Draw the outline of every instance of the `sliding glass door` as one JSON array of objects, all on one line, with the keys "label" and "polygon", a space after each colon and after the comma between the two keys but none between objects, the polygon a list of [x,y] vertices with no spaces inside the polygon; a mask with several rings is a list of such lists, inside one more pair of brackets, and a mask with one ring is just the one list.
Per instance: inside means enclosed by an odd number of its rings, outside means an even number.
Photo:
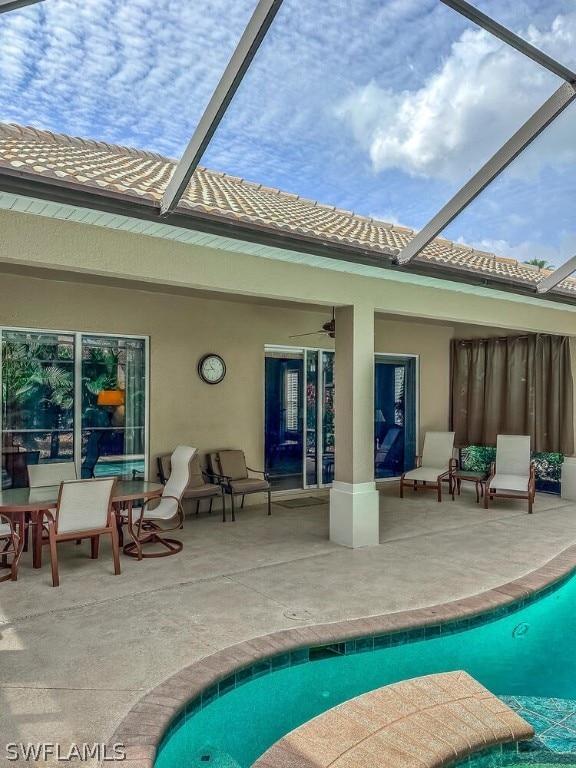
[{"label": "sliding glass door", "polygon": [[[266,347],[265,355],[265,464],[275,490],[288,490],[321,487],[331,484],[334,478],[335,458],[334,424],[335,406],[334,365],[335,355],[332,350]],[[376,355],[375,361],[374,418],[374,457],[376,478],[395,478],[413,466],[416,440],[416,358],[412,356]]]},{"label": "sliding glass door", "polygon": [[317,349],[296,349],[267,347],[265,354],[265,464],[275,490],[287,490],[322,486],[332,482],[334,471],[334,352]]},{"label": "sliding glass door", "polygon": [[7,329],[0,329],[2,349],[1,381],[2,385],[1,431],[2,439],[2,487],[25,487],[28,482],[28,464],[54,462],[75,462],[78,476],[119,475],[136,470],[145,471],[146,444],[147,339],[141,338],[95,335],[66,332]]}]

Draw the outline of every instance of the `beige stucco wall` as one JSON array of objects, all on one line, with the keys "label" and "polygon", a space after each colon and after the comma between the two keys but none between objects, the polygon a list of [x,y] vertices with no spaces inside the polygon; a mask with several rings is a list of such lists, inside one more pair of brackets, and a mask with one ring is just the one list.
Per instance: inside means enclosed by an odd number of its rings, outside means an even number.
[{"label": "beige stucco wall", "polygon": [[[298,311],[238,302],[202,299],[7,275],[0,276],[0,325],[150,336],[150,454],[168,451],[180,442],[196,444],[202,450],[227,446],[243,446],[251,462],[261,467],[263,459],[264,349],[265,344],[297,345],[288,335],[317,329],[328,317],[314,312]],[[448,420],[448,358],[451,329],[443,326],[376,320],[375,349],[380,352],[415,354],[419,356],[421,381],[419,417],[421,430],[446,428]],[[221,384],[211,387],[200,380],[196,371],[198,359],[209,350],[222,354],[227,363],[227,376]],[[333,341],[323,336],[314,336],[303,340],[309,346],[333,347]]]}]

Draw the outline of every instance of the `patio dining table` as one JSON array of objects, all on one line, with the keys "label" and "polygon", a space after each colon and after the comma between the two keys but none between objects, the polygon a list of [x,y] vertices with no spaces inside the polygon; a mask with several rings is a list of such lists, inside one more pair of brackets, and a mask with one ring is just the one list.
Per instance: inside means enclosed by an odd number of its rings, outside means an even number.
[{"label": "patio dining table", "polygon": [[[0,491],[0,513],[10,517],[15,525],[20,529],[21,533],[19,548],[21,553],[25,539],[23,534],[27,515],[30,523],[34,526],[33,547],[33,568],[41,568],[41,551],[42,543],[38,525],[40,514],[43,510],[48,510],[56,508],[60,484],[33,488],[13,488]],[[140,480],[125,480],[119,479],[116,484],[113,499],[114,505],[131,508],[135,501],[143,499],[150,499],[161,496],[164,487],[162,484]]]}]

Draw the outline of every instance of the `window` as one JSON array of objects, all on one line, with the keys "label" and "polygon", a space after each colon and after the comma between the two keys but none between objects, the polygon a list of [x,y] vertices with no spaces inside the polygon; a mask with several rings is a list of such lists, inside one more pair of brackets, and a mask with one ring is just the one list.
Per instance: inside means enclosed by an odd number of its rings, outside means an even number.
[{"label": "window", "polygon": [[27,485],[27,465],[33,463],[75,461],[78,477],[130,474],[132,469],[144,470],[146,463],[147,359],[148,344],[145,338],[96,335],[66,332],[0,329],[2,348],[2,408],[1,415],[3,487],[22,487]]}]

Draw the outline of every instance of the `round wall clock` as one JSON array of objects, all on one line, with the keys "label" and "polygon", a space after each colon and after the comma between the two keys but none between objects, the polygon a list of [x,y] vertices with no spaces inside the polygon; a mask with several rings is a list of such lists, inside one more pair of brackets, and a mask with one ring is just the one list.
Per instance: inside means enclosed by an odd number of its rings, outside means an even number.
[{"label": "round wall clock", "polygon": [[198,374],[203,381],[209,384],[216,384],[221,382],[224,378],[226,374],[226,366],[224,360],[220,355],[213,353],[208,353],[201,358],[198,364]]}]

